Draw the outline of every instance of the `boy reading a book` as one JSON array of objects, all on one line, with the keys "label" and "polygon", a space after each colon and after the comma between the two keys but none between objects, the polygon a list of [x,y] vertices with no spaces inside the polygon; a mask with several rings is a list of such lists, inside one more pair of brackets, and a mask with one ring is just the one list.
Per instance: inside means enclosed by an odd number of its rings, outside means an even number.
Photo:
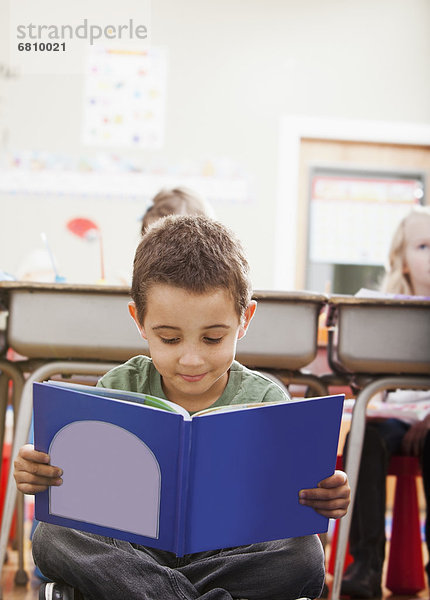
[{"label": "boy reading a book", "polygon": [[[140,392],[174,401],[192,413],[210,407],[235,404],[285,401],[285,393],[276,384],[259,374],[248,370],[234,360],[237,340],[244,336],[256,309],[256,303],[252,301],[249,267],[239,243],[227,228],[205,217],[183,217],[171,216],[152,226],[143,238],[136,252],[129,309],[140,333],[148,341],[151,357],[137,356],[103,376],[97,385]],[[33,540],[33,551],[36,563],[45,575],[55,581],[49,591],[56,598],[78,598],[78,593],[87,599],[131,600],[135,599],[228,600],[235,598],[288,599],[319,596],[324,580],[324,558],[319,538],[315,535],[197,553],[180,558],[171,553],[40,522]],[[51,466],[47,455],[26,446],[21,449],[15,464],[15,477],[18,488],[25,493],[36,493],[51,485],[61,485],[61,465]],[[349,503],[349,487],[345,473],[336,472],[312,489],[301,491],[299,501],[328,517],[339,518],[345,514]]]}]

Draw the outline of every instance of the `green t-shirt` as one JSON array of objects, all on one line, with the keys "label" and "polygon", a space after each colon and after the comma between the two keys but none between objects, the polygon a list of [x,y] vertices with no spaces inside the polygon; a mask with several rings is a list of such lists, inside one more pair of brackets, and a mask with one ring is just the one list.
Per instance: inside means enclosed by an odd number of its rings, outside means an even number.
[{"label": "green t-shirt", "polygon": [[[222,394],[211,407],[248,403],[275,402],[285,401],[288,397],[284,391],[274,382],[260,373],[248,369],[236,361],[234,361],[229,371],[228,382]],[[98,382],[98,386],[108,388],[137,392],[167,399],[162,387],[161,376],[155,368],[151,359],[143,355],[139,355],[130,359],[125,363],[114,368],[103,376]]]}]

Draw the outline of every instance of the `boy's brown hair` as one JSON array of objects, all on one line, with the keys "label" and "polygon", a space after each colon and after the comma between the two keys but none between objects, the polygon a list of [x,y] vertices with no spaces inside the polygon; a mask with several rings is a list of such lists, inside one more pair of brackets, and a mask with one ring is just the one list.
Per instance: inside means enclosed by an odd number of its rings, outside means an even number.
[{"label": "boy's brown hair", "polygon": [[231,294],[238,316],[242,317],[251,300],[252,290],[249,275],[249,266],[241,244],[234,234],[224,225],[207,217],[197,216],[175,216],[166,217],[153,225],[143,237],[135,253],[131,294],[136,306],[138,321],[143,324],[147,302],[148,292],[153,284],[166,284],[178,287],[194,293],[203,293],[220,288],[225,289]]}]

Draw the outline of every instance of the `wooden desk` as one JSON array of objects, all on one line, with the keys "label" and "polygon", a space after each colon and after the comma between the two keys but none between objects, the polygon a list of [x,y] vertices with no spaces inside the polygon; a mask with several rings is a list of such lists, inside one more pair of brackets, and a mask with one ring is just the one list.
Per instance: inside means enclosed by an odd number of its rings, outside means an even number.
[{"label": "wooden desk", "polygon": [[[25,383],[17,416],[12,453],[12,458],[16,456],[19,449],[27,441],[31,420],[33,382],[45,380],[56,374],[71,375],[102,374],[114,366],[137,354],[148,354],[148,345],[141,337],[128,313],[129,289],[124,287],[8,282],[0,282],[0,303],[7,312],[6,346],[29,358],[31,372]],[[318,315],[326,300],[326,296],[306,293],[255,292],[255,298],[258,302],[258,309],[246,336],[238,342],[237,359],[252,368],[269,370],[289,382],[301,382],[314,388],[318,395],[324,395],[327,388],[315,377],[301,373],[300,369],[310,363],[317,354]],[[3,564],[16,496],[16,488],[11,471],[9,476],[0,537],[0,565]],[[18,579],[25,580],[21,563]]]},{"label": "wooden desk", "polygon": [[[430,301],[414,300],[395,300],[334,296],[329,298],[328,304],[330,333],[328,349],[330,366],[339,379],[348,383],[358,390],[353,412],[351,424],[348,458],[345,468],[351,489],[351,506],[353,506],[362,450],[367,405],[371,398],[380,391],[396,389],[430,389]],[[344,560],[348,541],[352,509],[340,522],[335,563],[334,578],[331,596],[332,600],[339,599]]]},{"label": "wooden desk", "polygon": [[[129,291],[128,287],[55,284],[34,284],[15,282],[0,282],[0,302],[9,313],[7,331],[7,345],[28,358],[49,360],[58,359],[110,360],[122,362],[135,355],[150,353],[146,341],[142,339],[128,313]],[[326,300],[326,296],[308,293],[267,292],[255,292],[254,297],[258,302],[257,312],[246,336],[238,343],[237,360],[249,366],[291,370],[298,370],[311,362],[317,353],[317,322],[319,313]]]},{"label": "wooden desk", "polygon": [[129,288],[125,287],[55,284],[8,282],[0,282],[0,301],[8,312],[6,337],[8,346],[20,354],[31,359],[50,360],[63,359],[108,360],[122,362],[137,354],[148,354],[148,347],[145,340],[141,338],[128,312],[127,304],[130,300]]},{"label": "wooden desk", "polygon": [[334,370],[357,374],[386,374],[390,373],[421,374],[430,374],[430,300],[400,300],[365,298],[359,298],[348,296],[331,296],[328,305],[328,325],[335,327],[336,335],[331,348],[331,358]]}]

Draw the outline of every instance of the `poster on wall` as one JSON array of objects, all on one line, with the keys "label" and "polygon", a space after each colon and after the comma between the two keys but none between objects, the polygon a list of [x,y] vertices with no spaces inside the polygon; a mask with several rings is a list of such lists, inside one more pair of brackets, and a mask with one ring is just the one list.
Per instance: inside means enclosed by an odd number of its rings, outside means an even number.
[{"label": "poster on wall", "polygon": [[84,97],[83,141],[84,145],[96,145],[106,147],[124,147],[144,149],[160,149],[164,143],[165,111],[167,71],[167,50],[161,47],[152,47],[148,49],[134,49],[106,47],[94,45],[88,53]]},{"label": "poster on wall", "polygon": [[311,170],[310,185],[309,228],[309,260],[314,263],[320,263],[370,265],[384,265],[392,235],[402,217],[415,205],[420,203],[424,193],[424,185],[422,176],[371,173],[344,171],[340,169],[329,169],[315,168]]}]

